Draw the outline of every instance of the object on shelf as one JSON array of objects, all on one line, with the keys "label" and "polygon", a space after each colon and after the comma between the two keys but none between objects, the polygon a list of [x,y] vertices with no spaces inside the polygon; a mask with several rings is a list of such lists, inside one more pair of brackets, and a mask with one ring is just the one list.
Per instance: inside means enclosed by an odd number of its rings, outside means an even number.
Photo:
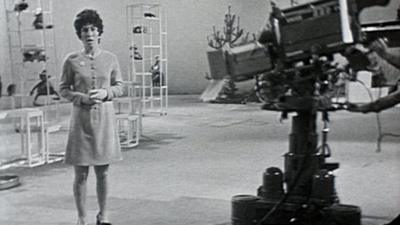
[{"label": "object on shelf", "polygon": [[160,60],[158,55],[156,55],[155,58],[155,63],[151,66],[151,70],[150,71],[152,74],[152,84],[154,87],[161,86],[162,74],[160,70]]},{"label": "object on shelf", "polygon": [[30,93],[30,95],[33,95],[36,89],[36,94],[33,101],[33,105],[36,106],[40,106],[42,105],[37,102],[39,96],[44,96],[51,95],[51,98],[54,100],[59,100],[60,98],[59,94],[56,91],[52,84],[48,80],[51,76],[52,75],[47,75],[47,71],[45,70],[43,70],[39,75],[40,80],[32,89]]},{"label": "object on shelf", "polygon": [[0,78],[0,99],[2,96],[2,90],[3,84],[1,79],[1,75]]},{"label": "object on shelf", "polygon": [[38,61],[38,62],[42,61],[46,61],[47,57],[46,56],[45,50],[43,48],[35,47],[29,47],[27,48],[23,48],[23,62],[31,62]]},{"label": "object on shelf", "polygon": [[133,33],[137,33],[135,34],[142,33],[147,33],[147,27],[143,26],[135,26],[133,29]]},{"label": "object on shelf", "polygon": [[52,27],[54,26],[49,24],[44,26],[43,19],[43,13],[41,8],[37,8],[34,17],[35,15],[35,18],[33,22],[33,25],[35,29],[49,29],[54,28]]},{"label": "object on shelf", "polygon": [[[137,47],[136,46],[136,45],[130,47],[131,53],[133,49],[133,58],[136,60],[142,60],[143,58],[139,52]],[[130,57],[132,58],[132,53]]]},{"label": "object on shelf", "polygon": [[20,185],[20,181],[18,176],[13,174],[8,174],[4,175],[1,175],[0,178],[0,190],[4,190],[19,186]]},{"label": "object on shelf", "polygon": [[27,9],[29,5],[27,5],[29,4],[24,1],[26,0],[19,0],[15,2],[14,9],[15,12],[21,12]]},{"label": "object on shelf", "polygon": [[7,87],[7,96],[11,96],[15,95],[16,91],[16,84],[9,84]]},{"label": "object on shelf", "polygon": [[155,18],[156,16],[156,15],[150,12],[145,12],[144,15],[145,18]]}]

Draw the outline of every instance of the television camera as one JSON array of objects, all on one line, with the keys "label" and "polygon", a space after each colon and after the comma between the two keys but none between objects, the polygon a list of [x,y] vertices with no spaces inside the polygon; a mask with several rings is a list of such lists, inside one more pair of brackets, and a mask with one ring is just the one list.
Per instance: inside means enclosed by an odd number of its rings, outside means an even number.
[{"label": "television camera", "polygon": [[[257,96],[265,103],[262,109],[282,112],[283,117],[292,112],[296,113],[292,120],[292,129],[289,139],[289,151],[284,155],[285,171],[275,167],[268,168],[264,173],[262,185],[257,189],[257,196],[247,195],[237,195],[232,198],[231,225],[274,225],[278,224],[335,225],[361,225],[361,209],[357,206],[341,204],[336,192],[333,171],[339,167],[339,163],[326,162],[331,154],[327,141],[327,125],[329,112],[346,108],[346,104],[333,101],[335,96],[333,86],[344,73],[352,75],[361,70],[368,70],[370,63],[367,52],[360,50],[359,45],[367,45],[378,38],[384,38],[392,45],[399,46],[399,21],[392,21],[361,24],[358,16],[364,8],[375,6],[386,6],[391,0],[318,0],[312,2],[282,9],[272,2],[272,8],[266,29],[259,35],[257,42],[231,48],[222,53],[219,58],[215,55],[209,56],[209,60],[223,61],[220,67],[215,67],[216,63],[210,63],[210,73],[228,73],[235,82],[255,79]],[[317,112],[322,112],[324,127],[322,134],[322,143],[318,145],[318,135],[316,131]],[[335,62],[335,55],[343,55],[349,63],[342,67]]]},{"label": "television camera", "polygon": [[[333,98],[333,86],[344,72],[354,78],[359,70],[369,70],[373,67],[368,56],[369,52],[363,52],[358,46],[365,46],[378,38],[384,38],[390,47],[400,47],[400,21],[383,21],[361,24],[358,17],[361,11],[365,8],[378,5],[382,6],[388,4],[390,0],[367,1],[355,0],[320,0],[284,9],[280,9],[272,2],[272,10],[267,27],[259,36],[258,41],[229,49],[219,55],[219,61],[223,63],[224,68],[209,66],[212,77],[223,77],[222,73],[228,73],[234,81],[238,82],[255,79],[255,89],[260,100],[268,104],[264,107],[276,107],[278,111],[295,110],[297,106],[291,105],[298,101],[292,101],[294,97],[317,96],[323,97],[328,100]],[[338,64],[335,60],[335,55],[343,55],[349,63],[345,66]],[[208,61],[215,61],[215,55]],[[321,105],[322,109],[327,106]]]}]

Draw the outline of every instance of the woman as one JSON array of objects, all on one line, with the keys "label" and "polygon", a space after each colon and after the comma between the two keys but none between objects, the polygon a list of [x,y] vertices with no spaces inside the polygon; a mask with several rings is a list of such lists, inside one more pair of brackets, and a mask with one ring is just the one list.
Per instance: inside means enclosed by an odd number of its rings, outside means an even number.
[{"label": "woman", "polygon": [[73,106],[65,158],[65,163],[74,165],[75,176],[73,186],[73,191],[78,214],[78,225],[86,225],[86,183],[90,166],[95,166],[97,197],[99,207],[99,211],[96,218],[96,225],[105,225],[109,224],[107,212],[107,175],[109,164],[122,159],[119,142],[119,138],[116,130],[114,108],[111,100],[115,97],[122,95],[122,80],[119,65],[115,55],[107,51],[100,49],[100,39],[103,32],[102,20],[95,10],[86,9],[78,14],[74,23],[76,33],[83,45],[83,50],[69,54],[66,58],[63,67],[60,85],[60,94],[72,102]]}]

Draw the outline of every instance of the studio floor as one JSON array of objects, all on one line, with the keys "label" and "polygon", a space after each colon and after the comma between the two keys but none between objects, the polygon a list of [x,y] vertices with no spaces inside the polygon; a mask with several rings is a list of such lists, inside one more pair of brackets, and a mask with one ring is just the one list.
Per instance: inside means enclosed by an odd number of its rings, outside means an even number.
[{"label": "studio floor", "polygon": [[[250,103],[245,105],[213,104],[200,102],[198,96],[170,96],[168,112],[167,116],[149,115],[143,118],[143,136],[139,146],[123,152],[124,160],[111,166],[109,176],[110,191],[109,202],[110,218],[114,225],[208,225],[225,224],[230,221],[231,197],[240,194],[255,194],[262,181],[262,174],[267,167],[274,166],[283,168],[283,155],[288,149],[288,135],[290,131],[290,120],[279,122],[280,113],[260,110],[260,104]],[[376,152],[378,131],[375,114],[357,114],[341,111],[330,114],[330,122],[329,144],[332,150],[332,156],[328,161],[340,163],[340,168],[335,171],[337,192],[341,203],[361,206],[364,225],[381,225],[395,217],[400,211],[400,138],[388,137],[383,139],[380,152]],[[9,225],[76,225],[76,212],[72,194],[73,171],[71,167],[59,162],[32,168],[12,168],[1,170],[0,174],[16,174],[20,177],[21,185],[11,189],[0,191],[0,224]],[[380,114],[383,132],[400,133],[400,108],[394,108]],[[91,225],[95,224],[97,209],[94,174],[92,169],[89,177],[88,190],[88,212]],[[7,132],[2,127],[0,153],[3,157],[13,150],[13,144],[3,144],[5,140],[10,140],[15,133],[12,129]],[[63,151],[67,132],[62,132],[51,138],[50,144],[54,151]],[[60,121],[64,124],[68,123],[68,109],[64,109]]]}]

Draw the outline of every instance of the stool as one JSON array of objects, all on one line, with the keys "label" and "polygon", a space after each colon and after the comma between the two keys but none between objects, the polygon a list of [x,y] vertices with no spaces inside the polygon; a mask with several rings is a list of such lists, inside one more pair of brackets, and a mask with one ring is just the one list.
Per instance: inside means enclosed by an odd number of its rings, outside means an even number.
[{"label": "stool", "polygon": [[49,142],[49,136],[50,134],[61,130],[61,125],[46,125],[45,128],[45,162],[47,163],[51,163],[60,161],[64,159],[65,152],[62,152],[54,153],[50,151]]},{"label": "stool", "polygon": [[137,115],[123,114],[116,114],[117,127],[119,136],[120,136],[120,140],[121,148],[132,148],[138,145],[139,143],[140,130],[139,121],[139,116]]},{"label": "stool", "polygon": [[[26,110],[21,117],[21,122],[19,131],[21,134],[22,155],[26,155],[26,166],[31,167],[41,165],[45,163],[45,146],[43,145],[45,136],[44,129],[44,124],[43,111],[39,110]],[[38,133],[38,151],[35,155],[32,150],[33,150],[31,142],[33,131]],[[36,122],[33,124],[31,123],[32,118]]]},{"label": "stool", "polygon": [[[33,108],[21,108],[17,109],[7,110],[0,113],[0,119],[12,118],[14,125],[15,131],[20,134],[21,140],[20,142],[21,146],[21,154],[17,157],[0,164],[0,169],[3,169],[15,166],[20,167],[32,167],[41,165],[45,163],[45,148],[44,143],[45,139],[44,124],[44,116],[43,112],[39,109]],[[33,141],[33,134],[36,133],[38,138],[38,144],[37,148],[34,148]]]},{"label": "stool", "polygon": [[[141,136],[143,127],[142,126],[142,99],[138,97],[117,97],[119,98],[114,98],[113,100],[115,104],[116,112],[117,115],[121,114],[125,114],[134,115],[138,116],[139,136],[139,139]],[[128,110],[122,110],[124,105],[128,105]]]}]

